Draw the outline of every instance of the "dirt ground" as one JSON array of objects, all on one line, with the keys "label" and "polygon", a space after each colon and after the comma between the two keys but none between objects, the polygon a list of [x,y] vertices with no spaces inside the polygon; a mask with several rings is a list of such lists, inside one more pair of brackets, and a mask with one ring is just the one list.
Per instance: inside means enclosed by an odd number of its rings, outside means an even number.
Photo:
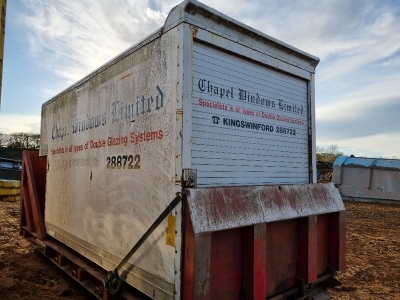
[{"label": "dirt ground", "polygon": [[79,300],[90,299],[97,299],[89,293],[60,270],[41,254],[34,250],[32,245],[19,235],[18,231],[19,221],[19,202],[4,202],[0,201],[0,299],[5,300],[20,300],[47,299],[51,300],[60,299],[75,299]]},{"label": "dirt ground", "polygon": [[[365,203],[346,202],[347,216],[347,269],[339,273],[337,278],[342,282],[341,286],[330,290],[331,299],[400,299],[400,205],[389,205]],[[18,224],[19,202],[0,202],[0,299],[8,300],[55,299],[95,299],[88,292],[63,273],[40,254],[36,252],[28,242],[18,235]]]},{"label": "dirt ground", "polygon": [[343,272],[338,272],[337,279],[342,282],[342,285],[330,291],[331,299],[400,299],[400,205],[391,205],[364,203],[345,202],[347,213],[347,269]]}]

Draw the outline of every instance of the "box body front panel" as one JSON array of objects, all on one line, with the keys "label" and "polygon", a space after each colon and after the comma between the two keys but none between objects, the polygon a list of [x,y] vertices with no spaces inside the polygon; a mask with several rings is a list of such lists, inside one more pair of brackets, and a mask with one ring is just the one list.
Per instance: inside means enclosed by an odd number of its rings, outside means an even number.
[{"label": "box body front panel", "polygon": [[220,186],[286,183],[309,183],[308,82],[304,79],[281,72],[244,58],[195,41],[193,45],[193,69],[192,128],[192,168],[197,170],[198,186]]}]

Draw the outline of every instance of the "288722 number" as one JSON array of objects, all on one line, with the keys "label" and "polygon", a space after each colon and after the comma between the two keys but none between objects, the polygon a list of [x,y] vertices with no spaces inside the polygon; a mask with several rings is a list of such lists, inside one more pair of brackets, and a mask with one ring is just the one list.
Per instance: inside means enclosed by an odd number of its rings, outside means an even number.
[{"label": "288722 number", "polygon": [[136,156],[132,155],[108,156],[106,159],[107,163],[106,168],[109,169],[140,169],[140,162],[141,158],[139,154],[134,155]]},{"label": "288722 number", "polygon": [[288,127],[283,127],[277,126],[276,129],[276,133],[291,135],[296,135],[296,129]]}]

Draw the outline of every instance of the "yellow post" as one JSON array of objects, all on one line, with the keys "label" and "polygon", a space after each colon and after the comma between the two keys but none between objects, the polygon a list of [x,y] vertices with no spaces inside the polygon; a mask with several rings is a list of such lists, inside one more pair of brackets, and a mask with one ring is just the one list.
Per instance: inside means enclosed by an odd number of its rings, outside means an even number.
[{"label": "yellow post", "polygon": [[0,106],[1,104],[1,97],[2,79],[3,67],[4,47],[5,28],[6,8],[6,0],[0,0],[1,9],[0,16],[0,27],[1,25],[0,32]]}]

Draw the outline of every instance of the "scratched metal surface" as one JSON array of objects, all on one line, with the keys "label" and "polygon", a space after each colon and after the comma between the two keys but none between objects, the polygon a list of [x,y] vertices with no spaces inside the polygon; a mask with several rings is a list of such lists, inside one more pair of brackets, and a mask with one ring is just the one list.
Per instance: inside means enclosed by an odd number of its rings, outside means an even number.
[{"label": "scratched metal surface", "polygon": [[[43,148],[47,148],[48,162],[45,219],[48,233],[53,236],[68,233],[71,243],[81,254],[86,255],[85,245],[90,244],[98,255],[92,259],[97,263],[106,266],[107,253],[116,258],[123,258],[175,196],[175,130],[177,59],[177,32],[172,30],[117,62],[98,74],[43,107],[42,124]],[[175,248],[165,244],[166,221],[148,239],[129,263],[152,275],[151,284],[160,286],[157,281],[168,282],[169,286],[158,295],[159,300],[173,297],[175,269]]]},{"label": "scratched metal surface", "polygon": [[339,193],[333,184],[306,184],[304,185],[288,185],[229,187],[222,187],[187,189],[187,200],[195,234],[253,225],[255,224],[297,218],[346,210]]}]

